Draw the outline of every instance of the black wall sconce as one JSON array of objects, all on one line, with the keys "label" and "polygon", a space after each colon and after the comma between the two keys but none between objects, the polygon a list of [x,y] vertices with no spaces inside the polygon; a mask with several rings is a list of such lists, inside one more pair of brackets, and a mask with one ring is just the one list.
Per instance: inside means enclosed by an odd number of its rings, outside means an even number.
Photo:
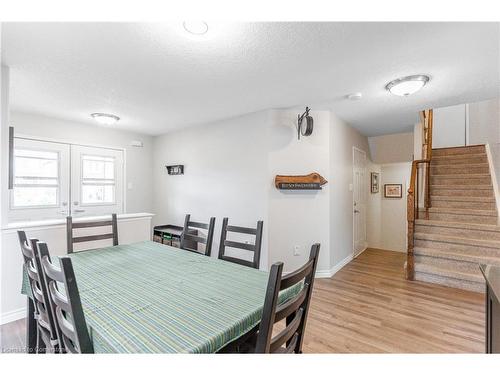
[{"label": "black wall sconce", "polygon": [[[302,115],[298,115],[297,130],[298,138],[300,141],[300,136],[309,136],[312,134],[313,130],[313,124],[314,122],[312,116],[309,115],[310,108],[308,107],[307,106],[305,111]],[[305,118],[306,122],[304,124],[303,122]]]},{"label": "black wall sconce", "polygon": [[184,173],[184,165],[172,165],[170,166],[166,166],[167,171],[169,175],[183,175]]}]

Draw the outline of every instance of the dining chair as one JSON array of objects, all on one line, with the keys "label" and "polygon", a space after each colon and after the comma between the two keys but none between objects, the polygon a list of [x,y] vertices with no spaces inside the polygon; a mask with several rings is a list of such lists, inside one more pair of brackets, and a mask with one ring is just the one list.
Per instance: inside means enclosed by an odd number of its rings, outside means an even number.
[{"label": "dining chair", "polygon": [[[215,217],[211,217],[209,223],[207,224],[204,223],[191,221],[190,214],[186,214],[185,218],[183,230],[180,241],[180,248],[186,250],[197,253],[201,253],[198,249],[198,244],[200,243],[205,245],[205,248],[203,254],[207,256],[211,255],[212,244],[215,225]],[[207,237],[200,236],[197,232],[197,234],[190,233],[191,228],[195,228],[200,229],[207,230]]]},{"label": "dining chair", "polygon": [[55,321],[50,299],[45,281],[43,277],[42,268],[36,249],[38,240],[33,238],[28,241],[25,231],[18,231],[18,236],[24,261],[25,268],[28,278],[33,300],[37,332],[37,353],[47,352],[58,353],[61,347],[60,342],[60,336]]},{"label": "dining chair", "polygon": [[[73,223],[73,220],[71,216],[67,216],[67,254],[73,253],[74,247],[74,243],[78,243],[85,242],[101,240],[106,239],[113,239],[113,246],[119,245],[118,244],[117,216],[114,212],[111,216],[111,220],[105,220],[85,222],[81,222]],[[105,226],[111,226],[111,233],[74,237],[73,232],[74,229],[83,228],[89,228],[102,227]]]},{"label": "dining chair", "polygon": [[[262,239],[263,225],[263,221],[257,221],[257,228],[250,228],[238,226],[228,225],[228,219],[227,217],[223,219],[221,234],[221,238],[219,248],[218,258],[224,260],[250,267],[259,269]],[[229,240],[227,238],[227,233],[230,232],[249,235],[254,235],[255,237],[254,243],[252,244]],[[251,261],[226,255],[226,248],[231,248],[249,251],[253,253]]]},{"label": "dining chair", "polygon": [[[311,249],[310,256],[308,262],[295,271],[282,277],[283,263],[279,262],[272,265],[270,272],[261,321],[256,338],[254,353],[302,353],[302,344],[313,287],[314,281],[314,277],[318,260],[320,244],[314,244]],[[278,304],[279,292],[296,285],[303,282],[302,290],[292,298]],[[272,337],[274,324],[283,320],[286,319],[286,327]]]},{"label": "dining chair", "polygon": [[[55,314],[55,321],[61,332],[61,341],[65,348],[65,352],[74,353],[94,353],[93,345],[88,331],[79,293],[75,275],[71,259],[68,257],[63,257],[59,258],[59,267],[55,266],[50,257],[47,244],[43,242],[38,242],[37,245],[44,276],[50,297],[54,307]],[[61,284],[65,288],[60,288]]]}]

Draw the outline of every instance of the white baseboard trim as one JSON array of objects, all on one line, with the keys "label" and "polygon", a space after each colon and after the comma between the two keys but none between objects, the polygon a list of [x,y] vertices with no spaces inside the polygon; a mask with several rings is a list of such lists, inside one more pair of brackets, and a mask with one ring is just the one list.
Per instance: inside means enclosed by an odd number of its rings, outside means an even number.
[{"label": "white baseboard trim", "polygon": [[19,309],[10,311],[2,314],[0,318],[0,325],[6,324],[26,317],[26,307],[25,309],[24,307]]},{"label": "white baseboard trim", "polygon": [[353,260],[353,255],[351,254],[345,258],[335,265],[335,266],[328,270],[317,270],[315,276],[315,278],[330,278],[341,269],[351,261]]}]

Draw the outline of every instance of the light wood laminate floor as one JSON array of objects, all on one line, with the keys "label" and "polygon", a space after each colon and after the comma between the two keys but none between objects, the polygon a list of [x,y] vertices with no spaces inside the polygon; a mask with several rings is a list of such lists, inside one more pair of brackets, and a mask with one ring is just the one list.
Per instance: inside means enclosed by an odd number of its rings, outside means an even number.
[{"label": "light wood laminate floor", "polygon": [[[420,282],[409,282],[404,279],[403,266],[406,254],[374,249],[368,249],[330,279],[316,279],[303,349],[305,353],[440,353],[463,352],[471,353],[484,352],[484,295]],[[25,333],[24,320],[20,320],[0,327],[0,337],[2,350],[24,347]]]}]

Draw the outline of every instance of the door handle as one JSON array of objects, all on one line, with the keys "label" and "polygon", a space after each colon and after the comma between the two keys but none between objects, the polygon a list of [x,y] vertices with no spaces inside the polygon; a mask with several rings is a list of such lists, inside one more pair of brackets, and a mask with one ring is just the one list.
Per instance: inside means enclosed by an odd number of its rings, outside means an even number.
[{"label": "door handle", "polygon": [[77,213],[81,213],[86,211],[83,209],[74,209],[73,212]]},{"label": "door handle", "polygon": [[359,210],[356,210],[355,208],[354,213],[359,213]]}]

